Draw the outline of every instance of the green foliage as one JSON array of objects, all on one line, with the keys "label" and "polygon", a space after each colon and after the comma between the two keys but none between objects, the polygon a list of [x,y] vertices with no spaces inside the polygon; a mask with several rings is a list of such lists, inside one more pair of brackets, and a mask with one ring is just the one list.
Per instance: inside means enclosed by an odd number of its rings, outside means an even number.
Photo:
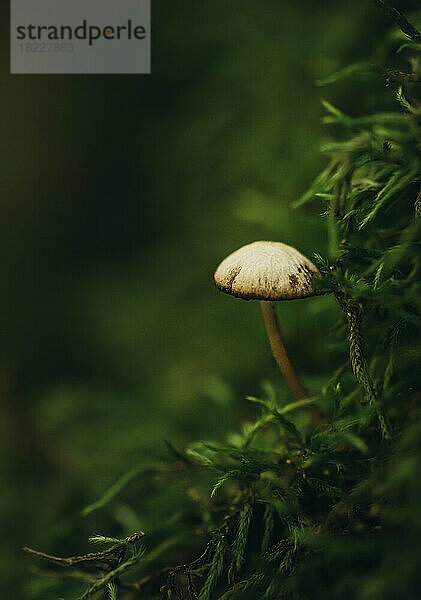
[{"label": "green foliage", "polygon": [[108,587],[109,596],[109,600],[117,600],[117,586],[113,583],[109,583],[107,587]]},{"label": "green foliage", "polygon": [[417,42],[421,42],[421,33],[410,23],[402,12],[395,8],[390,6],[382,0],[373,0],[375,4],[381,8],[385,13],[388,16],[395,21],[402,31],[404,33],[412,40]]},{"label": "green foliage", "polygon": [[[376,77],[380,108],[367,116],[349,116],[325,100],[325,123],[334,129],[334,140],[323,145],[329,163],[295,207],[317,200],[325,203],[323,217],[329,239],[329,256],[315,256],[321,272],[320,290],[334,295],[338,303],[337,322],[330,336],[342,348],[348,346],[349,359],[334,367],[330,380],[309,398],[295,403],[266,384],[261,397],[249,397],[258,414],[224,442],[203,441],[190,444],[184,453],[169,445],[171,456],[166,466],[149,467],[163,487],[171,475],[183,481],[188,493],[173,520],[167,521],[159,545],[153,531],[145,537],[145,554],[136,536],[123,539],[97,536],[92,541],[112,546],[102,552],[63,559],[32,551],[39,558],[70,571],[83,582],[87,574],[91,580],[79,600],[108,593],[110,598],[181,599],[313,599],[360,598],[364,600],[416,599],[419,592],[421,518],[418,505],[421,492],[421,283],[420,279],[421,73],[420,33],[401,13],[377,1],[406,34],[392,39],[390,52],[399,51],[400,60],[407,60],[410,72],[397,83],[389,77],[387,67],[363,71]],[[126,492],[126,486],[145,476],[143,469],[133,469],[85,511],[85,515],[108,506]],[[304,408],[315,403],[326,415],[326,426],[314,430]],[[361,67],[344,70],[328,79],[329,83],[359,73]],[[378,74],[383,72],[388,95],[386,110]],[[185,545],[181,541],[191,538],[196,542]],[[405,46],[406,35],[414,42]]]},{"label": "green foliage", "polygon": [[[77,600],[87,600],[107,588],[110,600],[117,600],[117,586],[115,582],[119,577],[138,563],[144,552],[143,548],[138,541],[143,537],[143,533],[138,533],[124,539],[111,538],[99,535],[91,537],[89,541],[96,544],[114,544],[109,548],[103,551],[66,558],[62,558],[39,552],[29,548],[24,548],[27,552],[47,563],[69,570],[70,576],[83,581],[89,581],[89,585]],[[49,571],[45,571],[45,575],[49,575]],[[98,572],[96,576],[91,573]]]}]

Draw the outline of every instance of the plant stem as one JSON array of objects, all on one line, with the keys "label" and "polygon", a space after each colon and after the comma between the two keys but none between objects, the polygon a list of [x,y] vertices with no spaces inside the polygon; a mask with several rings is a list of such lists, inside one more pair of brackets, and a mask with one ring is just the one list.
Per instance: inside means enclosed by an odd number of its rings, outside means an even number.
[{"label": "plant stem", "polygon": [[389,423],[377,396],[377,393],[370,377],[367,361],[364,355],[360,328],[361,320],[361,309],[357,302],[346,298],[342,292],[336,292],[335,296],[342,309],[345,313],[348,323],[349,329],[348,333],[349,343],[350,361],[352,370],[357,380],[363,388],[371,406],[374,408],[378,418],[383,437],[388,440],[392,440]]},{"label": "plant stem", "polygon": [[404,33],[412,40],[416,42],[421,42],[421,32],[408,21],[404,14],[397,9],[388,5],[387,3],[382,0],[373,0],[374,4],[375,4],[390,18],[399,26],[403,33]]},{"label": "plant stem", "polygon": [[[260,301],[261,308],[265,327],[273,355],[286,382],[296,400],[300,400],[309,397],[309,392],[299,378],[295,370],[288,357],[282,336],[274,302],[264,301]],[[307,410],[314,424],[319,426],[325,424],[325,420],[316,406],[307,406]]]}]

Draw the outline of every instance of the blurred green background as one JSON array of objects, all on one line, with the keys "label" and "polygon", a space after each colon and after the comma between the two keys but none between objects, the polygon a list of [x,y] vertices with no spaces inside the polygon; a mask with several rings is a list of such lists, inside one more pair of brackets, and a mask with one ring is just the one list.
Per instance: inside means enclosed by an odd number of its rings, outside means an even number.
[{"label": "blurred green background", "polygon": [[[8,7],[2,9],[2,68],[1,253],[2,259],[1,326],[1,535],[0,577],[6,598],[49,598],[49,587],[28,571],[29,562],[20,549],[25,544],[64,555],[77,552],[91,533],[117,534],[135,526],[149,529],[163,517],[160,502],[139,487],[133,489],[137,508],[117,502],[110,513],[83,518],[80,511],[124,473],[140,462],[166,456],[165,438],[180,446],[198,438],[222,438],[253,413],[244,396],[257,393],[266,378],[283,388],[265,337],[258,305],[219,294],[211,282],[214,269],[226,255],[247,242],[267,238],[292,244],[310,257],[314,251],[327,254],[328,246],[320,204],[293,211],[289,204],[304,192],[324,161],[317,150],[323,138],[321,97],[326,97],[351,112],[361,108],[357,86],[337,84],[330,90],[316,88],[315,80],[370,54],[388,24],[368,0],[299,0],[293,3],[276,0],[153,0],[153,63],[151,76],[8,76]],[[326,334],[337,311],[328,297],[281,304],[279,314],[291,356],[310,388],[323,383],[339,360]],[[402,8],[415,8],[415,2],[399,3]]]}]

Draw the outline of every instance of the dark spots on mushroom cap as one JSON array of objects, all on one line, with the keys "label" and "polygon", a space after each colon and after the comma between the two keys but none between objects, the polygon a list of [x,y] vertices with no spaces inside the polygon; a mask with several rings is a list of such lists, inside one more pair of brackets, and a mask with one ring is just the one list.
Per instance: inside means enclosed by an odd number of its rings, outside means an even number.
[{"label": "dark spots on mushroom cap", "polygon": [[312,278],[318,274],[313,269],[304,263],[297,267],[296,272],[298,274],[291,274],[288,276],[292,294],[296,294],[296,297],[306,297],[316,295],[313,289],[312,284]]},{"label": "dark spots on mushroom cap", "polygon": [[226,288],[230,291],[232,290],[232,287],[235,279],[241,271],[241,267],[240,266],[233,269],[227,278],[226,284]]},{"label": "dark spots on mushroom cap", "polygon": [[316,273],[306,265],[304,264],[302,264],[302,268],[305,273],[310,276],[312,276]]},{"label": "dark spots on mushroom cap", "polygon": [[302,264],[301,266],[303,270],[306,277],[308,283],[310,283],[312,278],[313,277],[317,275],[317,273],[305,264]]},{"label": "dark spots on mushroom cap", "polygon": [[299,282],[299,280],[297,276],[293,274],[290,274],[289,277],[289,281],[291,286],[294,290],[297,289]]}]

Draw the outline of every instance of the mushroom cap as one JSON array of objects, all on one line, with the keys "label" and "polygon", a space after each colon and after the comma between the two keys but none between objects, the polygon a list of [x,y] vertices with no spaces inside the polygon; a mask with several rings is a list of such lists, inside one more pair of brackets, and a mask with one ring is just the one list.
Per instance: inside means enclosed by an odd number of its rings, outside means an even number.
[{"label": "mushroom cap", "polygon": [[240,298],[272,301],[297,299],[321,294],[313,288],[311,282],[312,277],[321,277],[320,273],[315,265],[307,258],[294,248],[281,242],[257,241],[242,247],[231,254],[220,263],[214,275],[215,284],[221,291]]}]

